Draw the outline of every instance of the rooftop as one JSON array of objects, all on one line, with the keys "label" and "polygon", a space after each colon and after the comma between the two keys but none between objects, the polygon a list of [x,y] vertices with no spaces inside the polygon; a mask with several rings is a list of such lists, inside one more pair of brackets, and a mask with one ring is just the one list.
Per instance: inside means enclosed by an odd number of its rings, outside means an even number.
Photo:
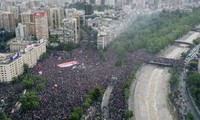
[{"label": "rooftop", "polygon": [[0,62],[1,64],[5,64],[11,62],[12,62],[12,60],[18,57],[18,53],[0,53]]}]

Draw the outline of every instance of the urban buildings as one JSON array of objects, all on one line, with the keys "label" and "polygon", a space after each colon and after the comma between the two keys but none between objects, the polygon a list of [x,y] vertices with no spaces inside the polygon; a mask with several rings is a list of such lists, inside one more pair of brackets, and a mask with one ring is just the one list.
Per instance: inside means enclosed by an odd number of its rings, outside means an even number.
[{"label": "urban buildings", "polygon": [[35,17],[33,13],[29,12],[24,12],[20,14],[19,17],[19,22],[23,24],[24,25],[26,25],[27,34],[31,36],[36,36],[35,27]]},{"label": "urban buildings", "polygon": [[80,23],[80,17],[81,17],[80,13],[75,10],[77,9],[65,9],[66,13],[66,19],[72,18],[76,18],[76,23],[77,21],[76,25],[77,23],[77,40],[80,41],[80,30],[81,32]]},{"label": "urban buildings", "polygon": [[39,39],[43,39],[48,40],[49,36],[48,25],[47,13],[45,12],[36,12],[34,13],[35,19],[35,24],[36,38]]},{"label": "urban buildings", "polygon": [[7,53],[5,54],[1,53],[0,56],[0,82],[7,82],[12,81],[13,78],[18,76],[22,74],[23,72],[23,65],[26,64],[30,67],[32,67],[36,65],[37,61],[42,54],[46,52],[46,44],[42,38],[41,40],[37,41],[24,41],[14,40],[9,42],[10,50],[11,53]]},{"label": "urban buildings", "polygon": [[50,7],[48,16],[49,24],[49,28],[52,29],[58,29],[56,30],[61,29],[61,12],[60,8],[51,8]]},{"label": "urban buildings", "polygon": [[16,38],[22,40],[26,38],[27,36],[27,32],[26,25],[24,25],[20,23],[18,23],[18,25],[16,29],[15,30]]},{"label": "urban buildings", "polygon": [[78,43],[78,39],[77,28],[77,22],[76,18],[67,18],[62,20],[63,32],[63,42],[69,42]]},{"label": "urban buildings", "polygon": [[16,26],[14,14],[10,12],[0,12],[0,28],[4,28],[6,31],[14,31]]},{"label": "urban buildings", "polygon": [[86,4],[85,7],[85,15],[92,15],[93,13],[93,9],[91,4]]}]

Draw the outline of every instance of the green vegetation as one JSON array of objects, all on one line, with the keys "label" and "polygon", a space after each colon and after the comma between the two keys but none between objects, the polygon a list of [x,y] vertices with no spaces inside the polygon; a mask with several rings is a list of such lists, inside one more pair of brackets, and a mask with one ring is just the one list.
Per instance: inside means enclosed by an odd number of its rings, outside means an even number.
[{"label": "green vegetation", "polygon": [[0,30],[0,50],[1,52],[5,52],[7,49],[8,48],[6,42],[7,44],[7,41],[15,37],[15,32],[11,32],[5,31],[4,30],[2,27]]},{"label": "green vegetation", "polygon": [[93,101],[97,101],[98,99],[101,95],[101,90],[99,86],[96,86],[94,90],[89,92],[87,96],[86,97],[84,104],[83,103],[84,108],[88,109]]},{"label": "green vegetation", "polygon": [[0,51],[5,51],[6,49],[6,45],[7,47],[6,42],[0,42]]},{"label": "green vegetation", "polygon": [[124,93],[126,101],[128,101],[130,94],[130,89],[131,85],[135,78],[136,69],[132,71],[129,75],[127,80],[125,81],[124,86]]},{"label": "green vegetation", "polygon": [[11,32],[5,31],[3,34],[4,29],[0,29],[0,41],[4,41],[5,42],[15,37],[15,32]]},{"label": "green vegetation", "polygon": [[115,66],[120,67],[123,65],[123,60],[122,59],[118,59],[115,63]]},{"label": "green vegetation", "polygon": [[197,68],[198,62],[196,61],[190,61],[189,64],[188,68],[191,72],[193,70],[197,70]]},{"label": "green vegetation", "polygon": [[[200,22],[200,15],[199,17],[200,12],[200,8],[196,8],[190,13],[182,12],[178,10],[172,12],[166,11],[164,11],[157,15],[147,16],[138,17],[138,18],[135,23],[138,23],[133,25],[132,25],[123,33],[118,37],[112,46],[113,50],[117,52],[117,56],[118,56],[125,52],[133,52],[137,50],[142,48],[146,48],[149,52],[155,54],[161,50],[162,49],[166,47],[175,40],[182,36],[182,35],[186,33],[195,26],[199,24]],[[127,54],[122,54],[124,56]]]},{"label": "green vegetation", "polygon": [[24,64],[23,66],[24,70],[24,74],[27,74],[29,72],[29,68],[28,64]]},{"label": "green vegetation", "polygon": [[70,116],[69,119],[70,120],[80,120],[83,114],[83,109],[80,107],[75,107],[73,110],[73,111]]},{"label": "green vegetation", "polygon": [[22,104],[22,108],[25,110],[36,109],[39,107],[39,97],[37,93],[35,92],[26,92],[26,93],[20,96],[20,103]]},{"label": "green vegetation", "polygon": [[192,112],[188,112],[186,116],[186,120],[195,120],[192,114],[190,113]]},{"label": "green vegetation", "polygon": [[99,86],[96,86],[95,89],[90,91],[86,96],[85,102],[84,102],[82,107],[75,107],[69,117],[69,120],[80,120],[83,114],[83,109],[88,109],[90,106],[94,101],[98,101],[99,97],[100,99],[101,94],[101,90]]},{"label": "green vegetation", "polygon": [[36,91],[38,92],[42,91],[45,87],[45,83],[44,82],[39,84],[36,86]]},{"label": "green vegetation", "polygon": [[22,84],[25,89],[29,89],[30,88],[34,85],[34,81],[31,79],[33,78],[31,78],[27,76],[27,77],[23,79]]},{"label": "green vegetation", "polygon": [[11,118],[8,118],[2,110],[0,110],[0,120],[11,120]]},{"label": "green vegetation", "polygon": [[172,69],[171,72],[170,84],[172,88],[176,88],[179,82],[179,77],[178,73],[176,69]]},{"label": "green vegetation", "polygon": [[129,110],[126,110],[125,112],[125,116],[126,120],[129,120],[129,118],[133,117],[133,112]]},{"label": "green vegetation", "polygon": [[182,58],[186,58],[188,54],[189,53],[183,52],[182,51],[181,56]]},{"label": "green vegetation", "polygon": [[197,106],[198,106],[199,109],[200,107],[200,86],[199,88],[200,84],[200,73],[196,72],[190,72],[187,77],[187,84],[191,94],[193,97],[195,101]]},{"label": "green vegetation", "polygon": [[125,113],[125,119],[127,120],[133,116],[133,112],[129,110],[128,109],[128,101],[130,94],[130,90],[133,80],[134,82],[136,71],[138,69],[134,69],[129,75],[127,80],[125,81],[124,86],[124,94],[126,102]]},{"label": "green vegetation", "polygon": [[198,45],[200,42],[200,37],[194,40],[193,41],[194,44]]},{"label": "green vegetation", "polygon": [[[37,109],[39,106],[39,92],[41,92],[45,87],[45,78],[44,78],[41,76],[37,76],[33,74],[25,73],[27,74],[24,74],[20,76],[13,78],[12,84],[13,82],[13,84],[18,83],[22,84],[23,88],[27,90],[28,91],[24,94],[20,95],[19,100],[22,105],[22,107],[24,110]],[[15,100],[10,99],[13,101]]]}]

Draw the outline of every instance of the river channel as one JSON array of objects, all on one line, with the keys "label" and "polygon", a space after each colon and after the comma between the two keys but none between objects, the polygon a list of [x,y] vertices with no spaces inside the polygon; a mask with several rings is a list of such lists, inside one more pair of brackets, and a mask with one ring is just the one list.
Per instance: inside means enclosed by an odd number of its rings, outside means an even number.
[{"label": "river channel", "polygon": [[[170,92],[169,82],[170,78],[169,67],[163,67],[152,65],[143,65],[137,73],[135,82],[132,83],[131,92],[131,94],[129,100],[129,109],[133,111],[134,116],[135,120],[173,120],[177,119],[175,114],[169,105],[168,95]],[[167,58],[178,59],[180,58],[182,52],[186,52],[190,49],[187,45],[181,44],[177,44],[169,47],[161,52],[158,56]],[[179,39],[182,41],[192,43],[193,40],[200,36],[200,33],[196,32],[191,32],[191,31]]]}]

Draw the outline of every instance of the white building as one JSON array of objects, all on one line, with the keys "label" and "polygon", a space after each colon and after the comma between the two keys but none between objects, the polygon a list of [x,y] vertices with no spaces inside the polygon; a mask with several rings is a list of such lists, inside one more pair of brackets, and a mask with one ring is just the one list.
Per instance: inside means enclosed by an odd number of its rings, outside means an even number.
[{"label": "white building", "polygon": [[61,29],[61,9],[59,8],[51,8],[50,7],[48,16],[49,24],[50,29],[58,29],[56,30]]},{"label": "white building", "polygon": [[98,32],[97,41],[97,49],[102,48],[104,49],[106,46],[110,44],[113,39],[113,33],[110,31],[100,31],[102,32]]},{"label": "white building", "polygon": [[20,23],[18,23],[18,25],[16,29],[15,30],[16,38],[21,40],[25,39],[26,36],[27,38],[27,32],[26,25],[24,25]]},{"label": "white building", "polygon": [[7,82],[12,81],[13,78],[23,74],[23,65],[26,64],[30,67],[32,67],[36,65],[37,61],[42,54],[46,52],[46,44],[43,40],[35,41],[20,41],[14,40],[7,43],[10,45],[10,49],[12,53],[4,54],[0,54],[0,82]]},{"label": "white building", "polygon": [[66,18],[68,19],[64,19],[62,20],[63,30],[63,41],[66,42],[71,42],[78,43],[78,39],[77,28],[77,21],[76,20],[78,19],[74,18]]},{"label": "white building", "polygon": [[1,54],[0,55],[0,82],[6,82],[11,81],[13,77],[17,77],[19,75],[23,73],[23,60],[19,53],[17,51],[17,53]]}]

